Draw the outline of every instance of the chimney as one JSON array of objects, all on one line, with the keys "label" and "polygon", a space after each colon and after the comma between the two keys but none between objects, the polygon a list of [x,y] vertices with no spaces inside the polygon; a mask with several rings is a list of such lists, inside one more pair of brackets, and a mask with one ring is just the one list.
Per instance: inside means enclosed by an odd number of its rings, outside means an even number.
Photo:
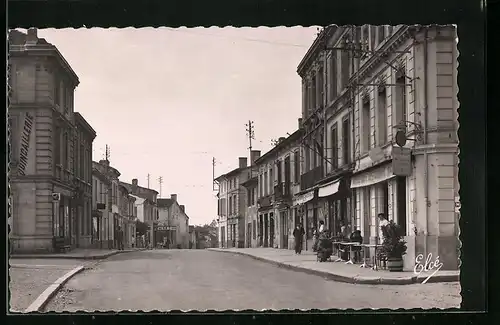
[{"label": "chimney", "polygon": [[29,28],[27,32],[26,43],[27,44],[33,44],[33,45],[37,43],[38,39],[37,34],[37,28]]},{"label": "chimney", "polygon": [[138,179],[132,179],[132,185],[135,187],[139,186],[138,185]]},{"label": "chimney", "polygon": [[302,118],[298,118],[298,128],[300,129],[302,126],[302,120],[303,122]]},{"label": "chimney", "polygon": [[177,194],[171,194],[171,200],[175,202],[177,202]]},{"label": "chimney", "polygon": [[287,137],[279,137],[278,142],[279,143],[283,142],[286,138]]},{"label": "chimney", "polygon": [[183,213],[185,213],[185,206],[184,205],[180,205],[180,208]]},{"label": "chimney", "polygon": [[252,166],[254,165],[256,160],[260,158],[261,152],[260,150],[252,150],[251,152],[250,163]]},{"label": "chimney", "polygon": [[247,158],[245,157],[239,157],[239,168],[246,168],[247,166]]}]

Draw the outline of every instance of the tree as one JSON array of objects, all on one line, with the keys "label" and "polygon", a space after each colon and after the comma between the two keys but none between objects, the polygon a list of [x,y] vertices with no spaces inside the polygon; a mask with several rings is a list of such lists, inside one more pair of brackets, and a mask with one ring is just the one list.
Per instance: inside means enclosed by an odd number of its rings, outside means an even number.
[{"label": "tree", "polygon": [[138,236],[140,236],[144,235],[149,231],[150,227],[149,225],[145,223],[140,221],[141,220],[136,220],[136,231]]}]

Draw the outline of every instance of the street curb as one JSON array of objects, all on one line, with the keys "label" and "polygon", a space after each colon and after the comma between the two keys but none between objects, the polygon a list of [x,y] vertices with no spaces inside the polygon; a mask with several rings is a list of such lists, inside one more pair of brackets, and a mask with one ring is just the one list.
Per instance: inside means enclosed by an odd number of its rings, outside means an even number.
[{"label": "street curb", "polygon": [[117,251],[102,255],[77,256],[66,255],[60,254],[62,255],[48,255],[26,254],[18,254],[10,255],[9,258],[14,259],[65,259],[88,260],[99,260],[106,259],[110,257],[118,254],[136,252],[146,250],[145,247],[144,249]]},{"label": "street curb", "polygon": [[39,296],[37,298],[23,313],[38,312],[42,311],[45,306],[48,302],[58,291],[70,279],[77,274],[83,271],[86,268],[83,266],[78,266],[61,277],[52,284]]},{"label": "street curb", "polygon": [[[219,250],[215,249],[207,249],[216,252],[236,254],[249,257],[259,261],[268,263],[279,267],[310,274],[320,276],[326,279],[340,282],[356,284],[383,285],[403,285],[419,283],[423,282],[428,277],[424,275],[416,276],[409,276],[401,278],[390,278],[363,276],[348,276],[317,270],[315,270],[299,266],[292,265],[257,256],[243,252]],[[429,279],[426,283],[449,282],[459,282],[459,275],[435,275]]]}]

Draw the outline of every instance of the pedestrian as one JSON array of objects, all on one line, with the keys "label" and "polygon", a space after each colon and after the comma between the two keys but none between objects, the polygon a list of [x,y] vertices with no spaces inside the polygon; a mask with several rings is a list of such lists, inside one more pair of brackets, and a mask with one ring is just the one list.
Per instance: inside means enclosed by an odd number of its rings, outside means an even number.
[{"label": "pedestrian", "polygon": [[299,222],[293,232],[293,234],[295,241],[295,254],[301,254],[302,247],[303,241],[303,239],[305,232],[303,227]]},{"label": "pedestrian", "polygon": [[123,235],[124,235],[123,231],[119,225],[118,227],[117,236],[118,246],[118,250],[124,250],[123,243]]},{"label": "pedestrian", "polygon": [[389,222],[387,219],[387,218],[384,213],[380,213],[378,214],[379,224],[379,243],[381,244],[383,241],[383,233],[382,228],[390,223]]},{"label": "pedestrian", "polygon": [[136,247],[135,246],[135,236],[133,235],[132,234],[131,243],[132,248]]},{"label": "pedestrian", "polygon": [[325,221],[321,220],[319,222],[320,227],[319,225],[319,233],[321,234],[324,230],[324,222]]}]

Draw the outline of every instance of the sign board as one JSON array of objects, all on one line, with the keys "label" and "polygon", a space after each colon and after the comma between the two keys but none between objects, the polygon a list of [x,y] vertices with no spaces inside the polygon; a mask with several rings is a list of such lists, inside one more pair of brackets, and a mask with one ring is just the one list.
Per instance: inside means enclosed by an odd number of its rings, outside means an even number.
[{"label": "sign board", "polygon": [[160,225],[156,227],[156,230],[161,231],[176,230],[176,226],[168,226]]},{"label": "sign board", "polygon": [[359,175],[353,176],[351,179],[351,188],[358,188],[363,187],[370,186],[374,184],[382,182],[391,178],[395,176],[392,169],[392,164],[387,164],[381,167],[380,167],[368,172],[365,172]]},{"label": "sign board", "polygon": [[411,175],[412,171],[411,158],[411,149],[402,147],[398,147],[394,146],[392,149],[392,168],[394,176],[407,176]]}]

